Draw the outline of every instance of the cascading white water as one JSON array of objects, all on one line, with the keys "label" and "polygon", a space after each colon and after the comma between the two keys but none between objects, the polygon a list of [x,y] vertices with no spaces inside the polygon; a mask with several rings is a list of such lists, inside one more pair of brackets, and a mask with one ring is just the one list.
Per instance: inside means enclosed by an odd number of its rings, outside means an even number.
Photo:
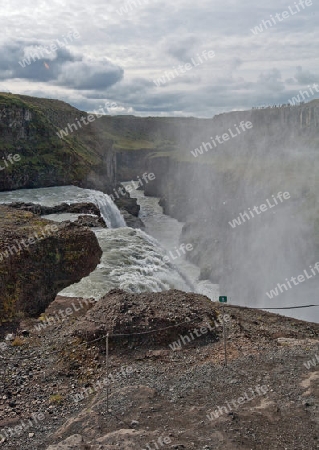
[{"label": "cascading white water", "polygon": [[85,191],[92,194],[92,200],[99,208],[102,216],[107,226],[110,228],[127,227],[123,217],[111,198],[106,194],[102,192],[93,190],[86,190]]},{"label": "cascading white water", "polygon": [[[100,263],[94,271],[78,283],[68,287],[62,291],[61,295],[99,298],[113,288],[120,288],[129,292],[158,292],[174,288],[189,292],[196,292],[204,294],[215,300],[218,287],[207,281],[198,281],[199,268],[181,258],[167,261],[167,253],[178,245],[182,224],[163,214],[162,209],[158,204],[158,199],[150,198],[145,198],[143,192],[134,190],[132,196],[137,197],[141,207],[141,217],[146,223],[146,232],[126,227],[124,220],[116,206],[108,195],[98,191],[83,189],[73,186],[20,190],[0,193],[0,203],[23,202],[38,203],[45,206],[53,206],[63,203],[71,204],[92,202],[98,206],[109,229],[98,228],[94,230],[103,253]],[[60,221],[65,220],[73,220],[78,216],[73,214],[55,214],[44,216],[48,219]]]},{"label": "cascading white water", "polygon": [[[125,222],[116,206],[109,197],[100,192],[86,189],[82,189],[72,186],[58,187],[24,190],[0,193],[0,203],[21,202],[32,202],[47,206],[52,206],[63,203],[95,202],[99,207],[102,215],[109,228],[98,228],[94,230],[103,252],[100,263],[94,271],[87,277],[60,292],[61,295],[70,296],[77,296],[87,298],[93,297],[97,299],[113,288],[120,288],[129,292],[158,292],[174,288],[189,292],[194,290],[193,285],[183,273],[173,264],[164,260],[166,253],[164,249],[156,240],[141,230],[135,230],[125,226]],[[48,219],[59,221],[66,220],[73,220],[78,215],[70,214],[55,214],[44,216]]]},{"label": "cascading white water", "polygon": [[200,280],[200,268],[187,260],[184,253],[180,250],[180,238],[182,231],[183,223],[179,222],[175,219],[164,214],[162,208],[159,204],[159,198],[149,197],[145,197],[144,191],[133,189],[131,183],[122,183],[124,186],[131,185],[130,194],[131,198],[137,198],[137,202],[141,207],[139,216],[145,224],[145,231],[149,239],[153,239],[162,249],[163,255],[167,255],[172,263],[174,270],[179,272],[182,276],[186,278],[188,285],[192,286],[191,291],[205,295],[213,301],[217,301],[219,294],[219,286],[213,283],[209,280]]},{"label": "cascading white water", "polygon": [[114,288],[119,288],[131,293],[152,292],[159,292],[174,288],[189,292],[193,290],[191,285],[176,270],[172,264],[164,262],[163,258],[166,253],[157,244],[155,240],[150,239],[143,231],[125,227],[127,228],[109,229],[96,229],[95,233],[97,237],[101,248],[103,252],[100,263],[95,270],[89,276],[84,278],[79,282],[61,291],[59,295],[70,296],[77,296],[86,298],[93,297],[97,299],[101,297],[110,290]]},{"label": "cascading white water", "polygon": [[0,203],[23,202],[27,202],[38,203],[44,206],[54,206],[63,203],[71,204],[76,203],[88,202],[96,204],[99,208],[102,216],[107,226],[111,228],[125,227],[126,224],[117,207],[108,195],[99,191],[79,188],[75,186],[61,186],[56,187],[33,189],[27,189],[5,192],[0,192]]}]

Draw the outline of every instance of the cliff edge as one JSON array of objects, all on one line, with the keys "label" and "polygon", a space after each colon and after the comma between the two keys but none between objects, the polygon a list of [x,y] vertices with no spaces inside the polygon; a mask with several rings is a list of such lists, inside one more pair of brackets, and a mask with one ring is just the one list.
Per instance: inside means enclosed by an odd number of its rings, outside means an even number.
[{"label": "cliff edge", "polygon": [[18,210],[5,206],[0,206],[0,323],[15,320],[27,315],[36,315],[42,312],[52,302],[59,291],[70,285],[79,281],[93,271],[99,262],[102,253],[95,235],[89,229],[67,222],[59,224],[38,217],[29,212]]}]

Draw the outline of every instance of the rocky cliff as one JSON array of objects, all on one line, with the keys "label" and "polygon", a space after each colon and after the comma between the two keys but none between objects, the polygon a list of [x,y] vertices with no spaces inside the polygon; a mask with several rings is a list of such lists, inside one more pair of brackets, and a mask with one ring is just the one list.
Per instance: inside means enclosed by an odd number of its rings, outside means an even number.
[{"label": "rocky cliff", "polygon": [[93,270],[99,262],[102,252],[94,234],[86,228],[67,222],[59,224],[35,216],[30,212],[21,211],[0,205],[0,323],[20,319],[25,315],[38,315],[53,301],[57,293],[69,285],[79,281]]},{"label": "rocky cliff", "polygon": [[[6,190],[73,184],[78,186],[98,189],[106,191],[111,189],[116,182],[115,154],[112,149],[112,139],[102,139],[100,132],[95,123],[90,123],[82,128],[78,127],[76,119],[87,118],[87,113],[81,112],[62,102],[8,94],[0,94],[0,160],[2,164],[0,171],[0,190]],[[60,138],[57,134],[61,128],[65,129],[74,124],[78,128],[77,132],[69,130],[68,135]],[[9,159],[11,155],[18,155],[19,159],[11,163]]]}]

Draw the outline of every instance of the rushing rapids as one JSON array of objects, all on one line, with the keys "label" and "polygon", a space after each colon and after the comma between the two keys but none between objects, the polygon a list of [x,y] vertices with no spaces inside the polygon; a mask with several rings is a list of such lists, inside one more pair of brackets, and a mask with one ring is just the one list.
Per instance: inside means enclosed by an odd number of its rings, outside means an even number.
[{"label": "rushing rapids", "polygon": [[[109,229],[96,228],[95,233],[103,253],[100,263],[92,273],[79,282],[60,292],[66,296],[93,297],[97,299],[113,288],[120,288],[128,292],[136,293],[143,292],[159,292],[174,288],[189,292],[202,292],[212,299],[216,299],[217,287],[208,281],[198,281],[199,269],[185,259],[186,252],[192,247],[185,243],[179,243],[182,224],[175,220],[164,215],[161,208],[158,204],[158,199],[150,197],[145,197],[142,191],[132,190],[131,196],[137,198],[141,208],[140,215],[146,226],[146,232],[127,227],[117,207],[109,196],[101,192],[72,186],[47,188],[20,190],[0,193],[0,203],[23,202],[38,203],[45,206],[53,206],[64,202],[69,203],[92,202],[98,206]],[[77,214],[53,214],[44,217],[48,219],[59,221],[77,219]]]}]

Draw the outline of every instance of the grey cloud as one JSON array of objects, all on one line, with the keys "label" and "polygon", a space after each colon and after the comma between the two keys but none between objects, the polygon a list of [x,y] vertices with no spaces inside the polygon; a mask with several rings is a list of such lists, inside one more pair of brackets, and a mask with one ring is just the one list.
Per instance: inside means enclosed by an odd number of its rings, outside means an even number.
[{"label": "grey cloud", "polygon": [[242,59],[238,57],[235,57],[231,59],[230,64],[230,70],[233,71],[240,67],[243,63],[243,61]]},{"label": "grey cloud", "polygon": [[[218,2],[203,0],[199,3],[193,3],[188,0],[154,0],[121,17],[115,12],[119,7],[119,0],[93,0],[89,4],[83,0],[70,0],[62,14],[55,2],[47,2],[35,18],[33,2],[25,0],[23,14],[13,17],[11,10],[18,11],[19,0],[11,0],[10,5],[4,5],[3,16],[6,46],[0,49],[0,78],[8,91],[17,92],[38,91],[41,96],[60,98],[84,109],[92,110],[105,99],[109,99],[134,110],[137,114],[174,115],[178,112],[189,115],[209,116],[227,110],[244,109],[261,104],[274,104],[285,103],[303,86],[317,82],[317,44],[319,33],[317,24],[319,8],[318,1],[304,11],[277,24],[257,36],[253,35],[250,29],[293,3],[285,0],[283,5],[274,0],[259,4],[254,0],[225,0]],[[23,69],[17,62],[23,58],[23,49],[31,43],[38,45],[63,35],[70,26],[78,28],[81,38],[75,41],[73,46],[56,54],[47,60],[42,59]],[[185,62],[204,49],[215,51],[217,58],[157,88],[152,80],[181,63]]]},{"label": "grey cloud", "polygon": [[[42,44],[36,43],[17,42],[12,44],[7,45],[0,48],[0,78],[2,79],[19,78],[34,81],[47,81],[54,80],[58,75],[62,67],[65,62],[74,62],[76,59],[67,49],[63,48],[58,49],[55,53],[49,54],[43,49],[42,54],[39,48]],[[32,51],[25,52],[25,48],[30,48],[31,46],[35,49]]]},{"label": "grey cloud", "polygon": [[110,61],[100,61],[90,64],[83,61],[79,62],[66,64],[63,69],[63,72],[59,78],[58,84],[82,90],[103,89],[108,88],[122,79],[124,74],[124,70],[118,66],[113,65]]},{"label": "grey cloud", "polygon": [[157,115],[165,113],[169,115],[183,114],[201,117],[211,117],[216,114],[235,109],[248,109],[254,106],[261,106],[286,104],[290,98],[297,93],[293,90],[286,90],[279,69],[275,68],[271,70],[261,73],[254,82],[246,80],[242,77],[221,79],[209,85],[201,86],[195,85],[181,88],[182,84],[175,90],[175,86],[169,85],[158,94],[155,87],[149,84],[148,80],[138,79],[133,79],[129,82],[122,82],[105,91],[104,96],[100,97],[98,92],[90,94],[90,98],[107,98],[115,101],[120,105],[132,108],[135,114],[142,115]]},{"label": "grey cloud", "polygon": [[265,73],[260,74],[258,81],[259,84],[265,88],[275,91],[281,91],[285,89],[283,81],[281,79],[281,73],[277,68],[273,68],[273,69]]},{"label": "grey cloud", "polygon": [[297,81],[302,85],[306,85],[310,83],[312,83],[319,82],[319,75],[314,74],[309,71],[308,70],[304,71],[301,66],[297,66],[299,67],[296,67],[296,73],[294,76]]},{"label": "grey cloud", "polygon": [[[104,89],[116,83],[123,78],[124,73],[123,69],[106,60],[85,61],[83,56],[70,54],[72,53],[66,48],[58,48],[56,52],[49,54],[44,49],[42,51],[38,48],[43,48],[40,43],[36,43],[15,42],[17,43],[7,45],[0,48],[0,80],[19,79],[41,82],[51,82],[63,86],[79,89]],[[26,48],[30,49],[31,45],[34,50],[25,52]]]},{"label": "grey cloud", "polygon": [[163,47],[166,53],[172,56],[181,62],[185,62],[190,60],[194,56],[196,52],[196,48],[198,45],[198,38],[195,36],[186,36],[186,37],[171,39],[173,38],[169,37],[163,42]]}]

